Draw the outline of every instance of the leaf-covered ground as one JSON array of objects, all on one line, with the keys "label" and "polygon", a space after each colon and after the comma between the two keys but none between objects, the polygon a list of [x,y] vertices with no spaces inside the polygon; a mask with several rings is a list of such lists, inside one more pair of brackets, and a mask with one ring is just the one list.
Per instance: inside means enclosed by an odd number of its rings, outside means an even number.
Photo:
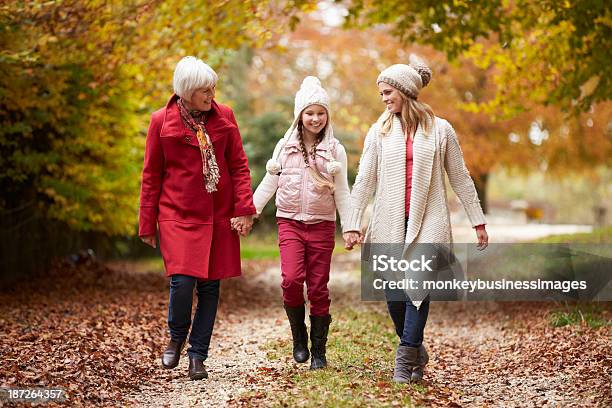
[{"label": "leaf-covered ground", "polygon": [[[359,276],[351,271],[357,266],[345,256],[338,256],[333,267],[331,286],[333,319],[329,347],[330,368],[322,372],[310,373],[305,365],[294,364],[290,357],[289,329],[282,310],[276,261],[245,261],[245,277],[223,282],[221,300],[208,366],[210,379],[196,382],[187,380],[185,357],[176,370],[161,370],[158,358],[166,342],[167,281],[159,271],[146,271],[129,264],[110,267],[91,262],[75,266],[60,262],[45,276],[0,292],[0,386],[49,386],[66,388],[70,406],[321,406],[395,406],[412,404],[427,406],[612,406],[612,345],[610,324],[595,328],[581,323],[553,328],[550,312],[562,306],[548,303],[433,303],[425,337],[432,357],[423,386],[400,386],[390,382],[393,354],[396,341],[383,304],[359,302]],[[610,306],[598,305],[597,316],[604,322],[610,322]]]},{"label": "leaf-covered ground", "polygon": [[[157,406],[214,401],[221,404],[243,391],[239,382],[247,383],[246,374],[256,375],[263,363],[254,357],[255,339],[264,342],[283,331],[282,320],[266,316],[266,310],[277,309],[282,305],[276,285],[266,281],[265,271],[270,265],[270,261],[244,262],[244,278],[224,281],[221,287],[221,299],[208,367],[211,379],[204,382],[194,382],[187,379],[187,358],[174,370],[162,370],[159,357],[167,341],[166,313],[168,302],[167,281],[160,271],[148,271],[130,264],[107,266],[91,262],[76,267],[64,262],[56,264],[47,275],[31,282],[23,282],[0,294],[0,386],[27,387],[37,386],[62,387],[67,391],[69,406],[121,406],[132,405]],[[218,384],[214,392],[210,391],[211,383]]]}]

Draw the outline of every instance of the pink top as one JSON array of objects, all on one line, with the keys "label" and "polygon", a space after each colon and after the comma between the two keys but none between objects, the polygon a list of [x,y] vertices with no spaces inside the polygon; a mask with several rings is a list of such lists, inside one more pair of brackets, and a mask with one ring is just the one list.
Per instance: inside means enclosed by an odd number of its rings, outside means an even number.
[{"label": "pink top", "polygon": [[[406,178],[405,201],[405,214],[407,218],[409,217],[410,207],[410,202],[412,186],[413,162],[413,138],[407,137],[406,140]],[[486,225],[482,224],[475,227],[475,229],[480,230],[484,230]]]},{"label": "pink top", "polygon": [[407,218],[409,216],[410,206],[410,202],[412,186],[413,160],[413,141],[411,137],[406,137],[406,177],[405,200],[405,214]]}]

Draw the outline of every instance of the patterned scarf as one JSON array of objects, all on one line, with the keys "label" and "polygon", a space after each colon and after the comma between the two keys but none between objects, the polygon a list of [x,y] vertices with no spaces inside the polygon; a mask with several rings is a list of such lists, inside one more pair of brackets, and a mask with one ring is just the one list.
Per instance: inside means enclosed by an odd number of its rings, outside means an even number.
[{"label": "patterned scarf", "polygon": [[189,126],[196,134],[201,154],[203,166],[203,174],[206,191],[210,193],[217,191],[217,186],[220,176],[219,170],[214,152],[213,144],[211,143],[209,135],[206,130],[205,126],[207,118],[204,112],[194,111],[190,112],[185,106],[182,99],[180,97],[177,102],[179,107],[181,117],[186,126]]}]

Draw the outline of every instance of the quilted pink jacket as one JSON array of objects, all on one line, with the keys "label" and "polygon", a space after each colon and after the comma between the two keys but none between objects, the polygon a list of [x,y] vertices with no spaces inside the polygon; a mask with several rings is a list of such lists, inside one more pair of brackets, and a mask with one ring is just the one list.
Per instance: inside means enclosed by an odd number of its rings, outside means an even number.
[{"label": "quilted pink jacket", "polygon": [[[277,217],[287,218],[309,223],[336,219],[336,208],[338,208],[342,221],[346,219],[345,215],[349,208],[349,200],[350,194],[346,170],[346,153],[343,146],[335,139],[330,144],[331,154],[327,154],[327,143],[321,143],[316,149],[315,164],[320,173],[328,180],[334,184],[334,193],[327,187],[318,187],[310,175],[299,146],[299,141],[291,140],[286,143],[279,158],[282,170],[279,175],[266,175],[258,187],[254,195],[254,203],[259,214],[269,200],[276,192]],[[335,175],[328,174],[326,166],[330,159],[334,161],[334,156],[341,164],[341,171]]]}]

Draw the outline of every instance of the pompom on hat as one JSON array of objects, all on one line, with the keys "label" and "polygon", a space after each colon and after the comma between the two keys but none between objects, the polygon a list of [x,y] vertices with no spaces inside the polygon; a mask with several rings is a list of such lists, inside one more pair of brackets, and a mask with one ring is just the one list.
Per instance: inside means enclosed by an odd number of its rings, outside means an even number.
[{"label": "pompom on hat", "polygon": [[334,137],[331,122],[330,107],[330,103],[328,94],[322,86],[320,80],[314,76],[306,76],[303,81],[300,88],[295,96],[294,111],[294,119],[292,124],[286,132],[283,138],[283,143],[277,144],[272,157],[266,164],[266,168],[267,172],[273,175],[277,175],[281,170],[280,155],[286,143],[292,138],[297,136],[297,127],[302,111],[309,106],[314,104],[319,105],[325,108],[327,112],[328,120],[324,137],[322,143],[326,143],[327,147],[328,161],[326,169],[328,173],[333,175],[338,173],[342,166],[331,155],[330,149],[331,143]]},{"label": "pompom on hat", "polygon": [[395,64],[388,67],[381,72],[377,79],[377,84],[383,82],[388,84],[399,90],[406,95],[417,100],[420,90],[430,82],[432,75],[431,69],[423,62],[412,57],[412,61],[408,64]]}]

